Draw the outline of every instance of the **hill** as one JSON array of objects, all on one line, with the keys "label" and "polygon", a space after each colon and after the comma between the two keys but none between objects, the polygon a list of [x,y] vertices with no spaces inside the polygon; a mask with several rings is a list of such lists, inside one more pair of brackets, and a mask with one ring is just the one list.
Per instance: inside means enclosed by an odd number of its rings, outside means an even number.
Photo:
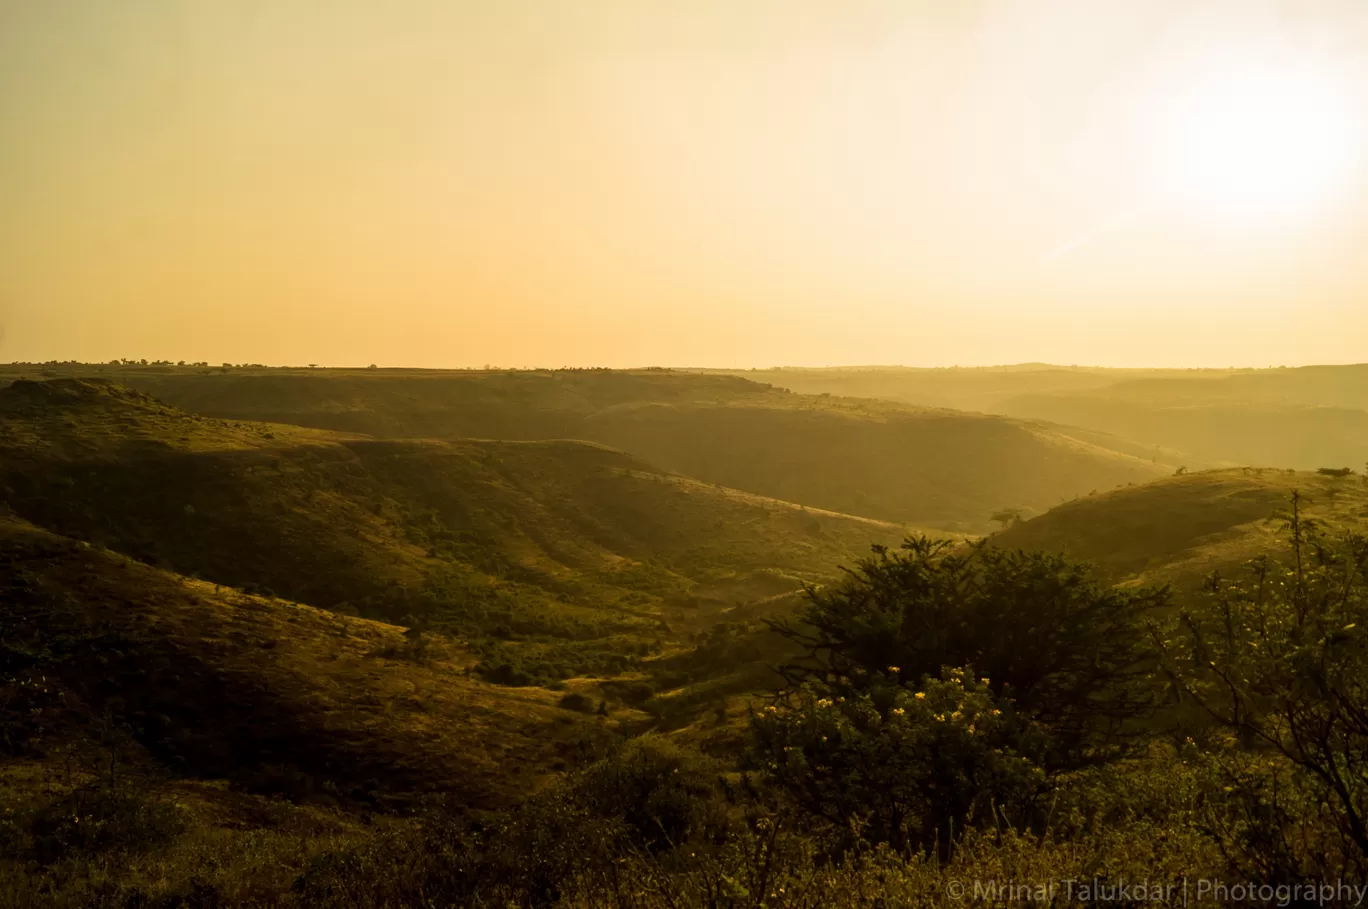
[{"label": "hill", "polygon": [[178,777],[226,780],[251,790],[377,807],[442,793],[472,808],[509,804],[549,780],[589,721],[556,707],[557,694],[539,689],[510,689],[479,682],[463,671],[466,654],[456,651],[422,662],[395,656],[412,652],[401,628],[276,599],[249,595],[153,568],[107,550],[50,533],[12,516],[0,517],[0,559],[4,606],[0,616],[0,675],[8,682],[2,718],[10,757],[40,760],[69,748],[87,749],[115,724],[138,751]]},{"label": "hill", "polygon": [[[1159,370],[1086,368],[1025,364],[1012,367],[925,369],[894,367],[811,369],[788,368],[734,373],[805,393],[847,394],[881,398],[917,406],[951,407],[1086,428],[1106,434],[1106,446],[1189,467],[1259,465],[1304,469],[1362,465],[1368,458],[1368,364],[1259,369]],[[1135,445],[1127,449],[1121,438]]]},{"label": "hill", "polygon": [[1003,413],[1076,423],[1134,439],[1183,450],[1200,461],[1314,469],[1323,466],[1361,466],[1368,458],[1368,369],[1368,365],[1266,370],[1224,376],[1153,378],[1122,381],[1108,387],[1075,394],[1024,394],[1004,401]]},{"label": "hill", "polygon": [[1066,552],[1076,558],[1094,563],[1106,580],[1115,583],[1171,583],[1180,597],[1190,596],[1213,569],[1228,574],[1253,557],[1280,551],[1285,542],[1280,538],[1281,521],[1274,515],[1288,508],[1294,490],[1304,497],[1305,514],[1333,528],[1368,529],[1368,489],[1361,476],[1333,477],[1283,470],[1225,469],[1185,475],[1078,499],[992,536],[992,543],[1003,547]]},{"label": "hill", "polygon": [[991,527],[990,515],[1006,505],[1038,512],[1069,497],[1168,474],[1171,468],[1086,435],[1038,421],[1019,421],[966,413],[913,408],[871,400],[791,396],[759,404],[647,404],[607,409],[588,420],[588,435],[677,470],[732,486],[841,511],[967,532],[981,532]]},{"label": "hill", "polygon": [[834,511],[969,533],[991,530],[990,514],[1008,506],[1036,513],[1072,496],[1169,474],[1178,462],[1159,452],[1099,433],[1043,423],[861,399],[796,394],[735,376],[676,373],[660,370],[628,371],[487,372],[300,370],[201,370],[155,367],[108,367],[122,381],[185,410],[218,418],[279,422],[386,438],[583,439],[623,449],[659,466],[710,482]]},{"label": "hill", "polygon": [[1225,375],[1230,371],[1139,369],[1063,366],[1039,363],[1006,366],[926,368],[896,366],[834,367],[815,368],[785,367],[745,371],[699,370],[701,374],[741,376],[805,394],[823,394],[875,398],[926,407],[938,407],[982,413],[1005,413],[1005,401],[1026,394],[1078,394],[1106,388],[1127,380],[1205,375]]},{"label": "hill", "polygon": [[60,379],[42,383],[18,382],[0,391],[0,492],[17,515],[44,529],[120,552],[155,567],[227,586],[372,618],[438,627],[476,642],[491,663],[510,662],[508,680],[552,680],[576,673],[621,670],[632,659],[720,621],[724,610],[834,576],[838,565],[874,542],[896,542],[903,526],[803,507],[690,480],[604,446],[584,442],[388,441],[282,425],[238,422],[191,415],[105,380]]}]

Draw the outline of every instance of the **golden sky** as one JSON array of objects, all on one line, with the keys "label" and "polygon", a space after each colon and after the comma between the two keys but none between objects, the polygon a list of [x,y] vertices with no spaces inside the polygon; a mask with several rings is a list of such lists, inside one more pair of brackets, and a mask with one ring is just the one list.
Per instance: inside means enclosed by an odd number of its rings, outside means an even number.
[{"label": "golden sky", "polygon": [[1264,365],[1368,361],[1368,27],[1368,4],[1359,0],[1107,0],[100,0],[0,0],[0,360],[149,359],[418,366],[974,364],[1033,361],[1111,365]]}]

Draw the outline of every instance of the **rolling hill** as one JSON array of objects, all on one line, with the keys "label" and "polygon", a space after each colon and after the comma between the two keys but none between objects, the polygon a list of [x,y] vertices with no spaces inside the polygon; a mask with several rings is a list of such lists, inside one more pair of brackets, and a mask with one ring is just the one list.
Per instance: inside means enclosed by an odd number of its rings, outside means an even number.
[{"label": "rolling hill", "polygon": [[1257,555],[1281,555],[1286,543],[1277,514],[1288,508],[1294,490],[1304,497],[1305,516],[1321,521],[1328,529],[1368,530],[1368,487],[1360,476],[1332,477],[1293,471],[1247,468],[1203,471],[1078,499],[992,536],[994,546],[1064,552],[1097,565],[1102,577],[1113,583],[1170,583],[1180,598],[1190,597],[1213,569],[1229,574]]},{"label": "rolling hill", "polygon": [[700,480],[829,510],[968,533],[992,529],[991,513],[1008,506],[1035,513],[1074,496],[1166,475],[1177,465],[1168,455],[1100,433],[1044,423],[867,400],[796,394],[735,376],[643,371],[480,372],[300,370],[198,370],[169,367],[108,367],[122,381],[185,410],[217,418],[277,422],[384,438],[494,438],[508,440],[578,439],[603,443]]},{"label": "rolling hill", "polygon": [[1256,369],[1107,369],[1026,364],[1009,367],[925,369],[890,367],[767,370],[708,374],[745,376],[808,394],[824,393],[875,397],[917,406],[951,407],[1090,429],[1104,434],[1110,447],[1190,468],[1253,465],[1303,469],[1362,465],[1368,458],[1368,364]]},{"label": "rolling hill", "polygon": [[783,367],[745,371],[699,370],[701,374],[741,376],[805,394],[822,394],[874,398],[927,407],[937,407],[984,413],[1005,413],[1005,401],[1026,394],[1080,394],[1110,387],[1121,381],[1199,375],[1227,375],[1229,370],[1122,369],[1029,363],[1009,366],[925,368],[896,366],[834,367],[817,368]]},{"label": "rolling hill", "polygon": [[87,747],[110,721],[131,737],[140,752],[177,776],[225,780],[255,791],[281,791],[293,797],[382,807],[442,793],[471,808],[505,805],[547,781],[569,753],[589,719],[556,708],[557,694],[539,689],[510,689],[480,682],[465,672],[460,651],[422,662],[395,656],[409,651],[401,628],[268,597],[252,596],[160,570],[104,549],[47,532],[11,515],[0,517],[0,581],[5,607],[0,613],[0,677],[29,682],[3,704],[8,749],[15,756],[36,760],[60,746]]},{"label": "rolling hill", "polygon": [[532,661],[535,677],[553,679],[570,672],[621,669],[627,654],[658,649],[679,633],[711,627],[726,609],[831,577],[839,564],[876,542],[897,541],[903,526],[795,505],[691,480],[602,445],[583,442],[387,441],[285,425],[237,422],[188,414],[107,380],[16,382],[0,392],[0,494],[18,516],[46,530],[123,553],[155,567],[221,585],[385,620],[434,625]]},{"label": "rolling hill", "polygon": [[1332,381],[1316,382],[1300,375],[1237,375],[1219,379],[1133,381],[1084,394],[1024,395],[1007,400],[1002,410],[1009,414],[1064,421],[1187,452],[1195,463],[1240,464],[1315,469],[1319,467],[1362,466],[1368,459],[1368,405],[1360,389],[1368,387],[1368,369],[1351,367],[1327,368],[1335,371]]}]

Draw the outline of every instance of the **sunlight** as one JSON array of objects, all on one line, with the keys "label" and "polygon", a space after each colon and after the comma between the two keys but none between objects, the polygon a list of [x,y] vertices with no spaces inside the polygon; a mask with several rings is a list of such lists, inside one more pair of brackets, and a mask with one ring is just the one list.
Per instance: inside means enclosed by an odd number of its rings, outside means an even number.
[{"label": "sunlight", "polygon": [[1159,161],[1163,193],[1172,203],[1200,214],[1222,216],[1289,215],[1330,202],[1337,190],[1345,190],[1356,153],[1357,127],[1352,106],[1338,84],[1324,73],[1304,68],[1263,64],[1211,67],[1189,83],[1175,100],[1161,129]]}]

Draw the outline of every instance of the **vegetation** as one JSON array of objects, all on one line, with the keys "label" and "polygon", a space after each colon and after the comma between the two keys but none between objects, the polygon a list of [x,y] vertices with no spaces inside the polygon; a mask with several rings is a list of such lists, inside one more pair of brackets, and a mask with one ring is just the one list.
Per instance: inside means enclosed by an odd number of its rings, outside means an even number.
[{"label": "vegetation", "polygon": [[[1023,894],[982,887],[1054,885],[1056,905],[1118,903],[1103,890],[1143,881],[1195,900],[1194,886],[1276,889],[1213,891],[1208,902],[1306,904],[1354,901],[1305,887],[1368,887],[1368,668],[1362,630],[1368,626],[1368,489],[1356,474],[1204,469],[1078,498],[1027,520],[1028,506],[982,508],[1011,518],[988,540],[943,536],[720,487],[590,442],[377,439],[326,429],[191,414],[113,383],[59,378],[0,391],[0,907],[378,906],[711,907],[942,906],[1022,902]],[[623,388],[621,373],[574,374],[600,393]],[[592,410],[593,421],[654,406],[630,400]],[[677,375],[654,370],[635,377],[678,392]],[[177,378],[195,367],[118,365]],[[821,420],[875,407],[834,401]],[[488,386],[508,392],[527,376],[499,376]],[[314,369],[307,382],[343,379]]]},{"label": "vegetation", "polygon": [[684,634],[710,626],[713,612],[833,577],[838,563],[876,540],[896,541],[903,528],[723,489],[665,472],[615,450],[577,442],[384,442],[276,424],[237,423],[187,414],[119,386],[97,381],[56,380],[49,383],[17,383],[0,392],[0,410],[9,431],[0,440],[0,487],[14,512],[37,525],[212,584],[393,622],[417,621],[469,643],[488,677],[511,684],[545,683],[587,673],[620,672]]},{"label": "vegetation", "polygon": [[1109,583],[1169,585],[1180,602],[1191,604],[1211,570],[1231,573],[1250,560],[1276,550],[1279,521],[1272,518],[1295,492],[1299,492],[1304,513],[1334,529],[1368,531],[1368,490],[1351,478],[1338,478],[1261,468],[1243,468],[1196,472],[1081,498],[1006,530],[992,538],[995,546],[1062,552],[1095,565],[1101,579]]},{"label": "vegetation", "polygon": [[[1081,566],[1053,557],[981,547],[962,552],[915,537],[901,553],[877,552],[836,589],[809,592],[804,618],[830,620],[834,603],[865,604],[841,626],[803,625],[821,658],[751,720],[749,756],[707,757],[665,736],[584,735],[562,758],[569,770],[558,783],[496,812],[471,812],[449,795],[406,817],[373,802],[387,820],[361,824],[335,789],[280,788],[281,771],[240,783],[230,817],[258,816],[250,854],[241,833],[217,826],[204,791],[149,757],[145,732],[132,724],[108,773],[94,736],[73,782],[11,792],[0,845],[12,905],[149,904],[334,905],[706,906],[953,905],[951,881],[1080,882],[1112,886],[1142,879],[1176,887],[1200,880],[1233,887],[1249,881],[1290,889],[1332,880],[1363,884],[1362,795],[1358,626],[1368,595],[1368,541],[1320,535],[1293,507],[1287,564],[1261,560],[1249,588],[1212,581],[1204,610],[1160,621],[1160,593],[1099,588]],[[1079,666],[1012,684],[1010,661],[991,677],[968,666],[914,674],[913,666],[991,660],[1000,630],[989,622],[958,622],[959,609],[980,617],[1009,587],[1023,628],[1055,629],[1086,651],[1108,623],[1138,624],[1148,615],[1167,673],[1208,718],[1196,737],[1179,743],[1156,720],[1153,674],[1134,674],[1130,651],[1099,661],[1113,669],[1099,691],[1130,689],[1124,712],[1144,726],[1122,751],[1107,732],[1115,702],[1070,695]],[[893,614],[900,616],[899,666],[882,665],[885,653],[850,649],[850,629],[868,629]],[[7,672],[35,641],[8,633]],[[40,535],[30,544],[83,558],[85,550]],[[54,725],[31,757],[51,761],[60,738]],[[566,696],[553,715],[583,714],[591,699]],[[19,586],[69,576],[69,558]],[[74,666],[52,675],[77,692]],[[1083,710],[1101,726],[1060,721]],[[958,584],[975,592],[959,601],[946,599]],[[70,717],[59,721],[68,733],[84,727]],[[206,641],[233,637],[205,627]],[[1056,623],[1061,611],[1087,620]]]}]

